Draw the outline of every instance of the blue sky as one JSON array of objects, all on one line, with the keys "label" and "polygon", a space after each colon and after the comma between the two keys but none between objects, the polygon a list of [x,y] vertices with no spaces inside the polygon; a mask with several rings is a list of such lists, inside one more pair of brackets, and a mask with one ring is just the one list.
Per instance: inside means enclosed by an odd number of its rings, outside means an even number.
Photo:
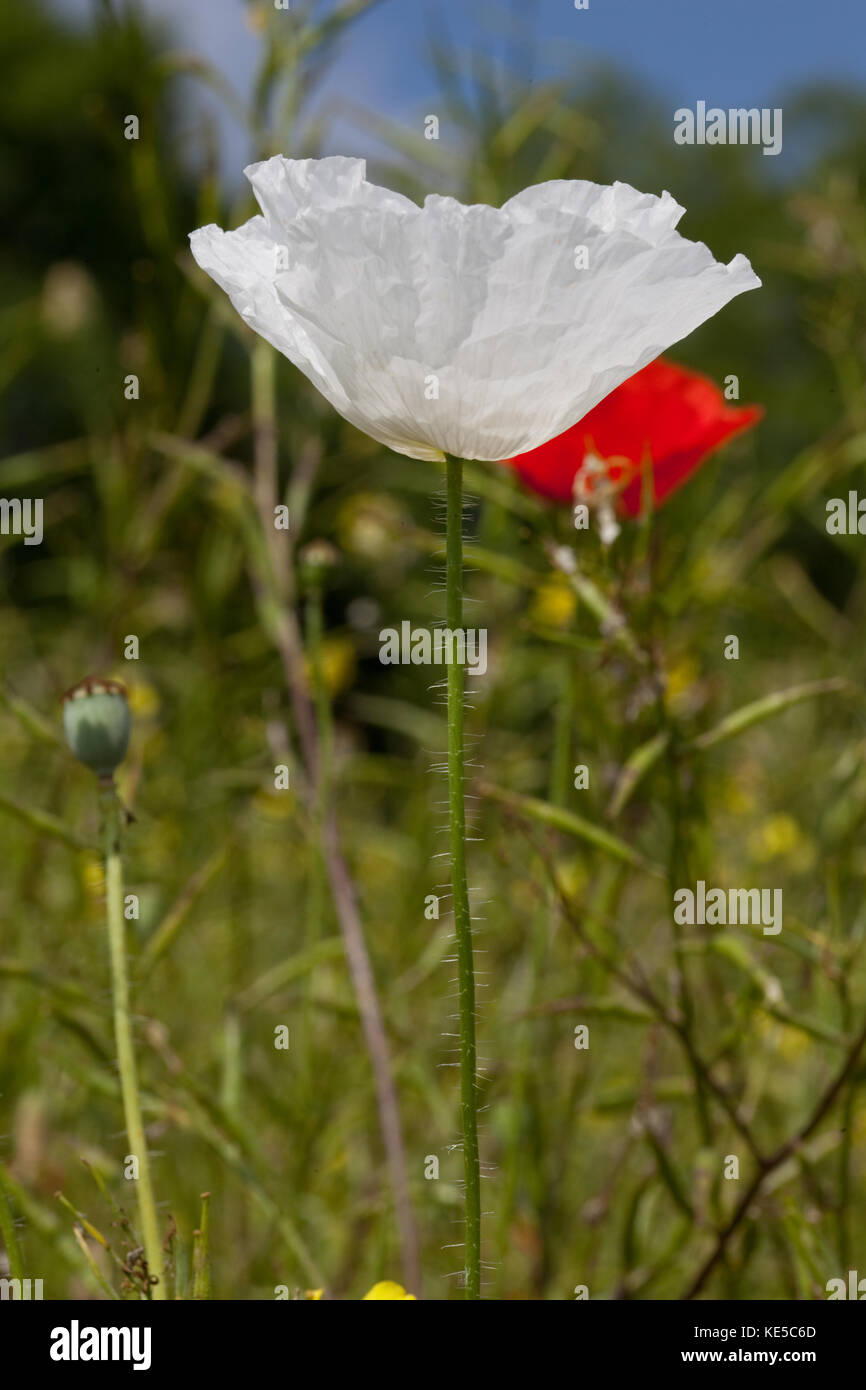
[{"label": "blue sky", "polygon": [[[866,5],[863,0],[589,0],[589,10],[575,10],[574,0],[383,0],[351,30],[323,92],[398,119],[418,117],[435,96],[436,86],[426,49],[429,22],[443,23],[458,46],[503,53],[508,35],[513,45],[534,43],[540,79],[592,60],[611,61],[638,78],[674,109],[704,100],[708,105],[773,107],[784,103],[785,94],[804,83],[829,79],[866,88]],[[143,9],[170,22],[180,45],[201,54],[228,75],[239,91],[247,92],[258,60],[259,42],[246,20],[243,0],[142,0]],[[243,139],[228,117],[221,120],[226,167],[238,168],[247,155]],[[366,138],[344,124],[339,131],[345,153],[363,153]],[[56,9],[81,17],[91,9],[88,0],[53,0]]]}]

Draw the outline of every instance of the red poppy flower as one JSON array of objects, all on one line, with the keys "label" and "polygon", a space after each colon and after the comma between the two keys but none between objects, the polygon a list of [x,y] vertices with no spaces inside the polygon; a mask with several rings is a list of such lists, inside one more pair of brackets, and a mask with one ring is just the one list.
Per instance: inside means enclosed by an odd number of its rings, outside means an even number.
[{"label": "red poppy flower", "polygon": [[623,383],[569,430],[543,445],[508,461],[527,485],[541,495],[562,503],[571,503],[582,495],[590,500],[597,485],[592,472],[602,466],[609,489],[618,492],[620,508],[629,516],[637,516],[641,509],[642,486],[641,469],[645,462],[651,464],[655,505],[662,503],[693,473],[713,450],[760,419],[764,412],[761,406],[730,407],[714,381],[660,357]]}]

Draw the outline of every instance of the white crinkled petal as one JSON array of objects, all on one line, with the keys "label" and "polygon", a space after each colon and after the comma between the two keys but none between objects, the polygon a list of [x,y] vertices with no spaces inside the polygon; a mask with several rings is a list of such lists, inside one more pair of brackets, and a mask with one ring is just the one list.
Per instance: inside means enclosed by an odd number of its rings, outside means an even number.
[{"label": "white crinkled petal", "polygon": [[[667,192],[658,198],[620,183],[604,186],[582,181],[554,181],[528,188],[497,209],[430,195],[422,209],[400,194],[366,182],[364,160],[340,158],[294,161],[276,157],[246,169],[263,213],[232,233],[208,225],[190,237],[194,259],[223,288],[244,320],[303,371],[340,414],[376,440],[410,457],[433,459],[445,454],[496,461],[527,451],[562,433],[626,379],[707,320],[736,295],[761,284],[740,254],[726,266],[715,261],[706,246],[686,240],[675,229],[683,210]],[[588,269],[575,268],[576,248],[586,247]]]}]

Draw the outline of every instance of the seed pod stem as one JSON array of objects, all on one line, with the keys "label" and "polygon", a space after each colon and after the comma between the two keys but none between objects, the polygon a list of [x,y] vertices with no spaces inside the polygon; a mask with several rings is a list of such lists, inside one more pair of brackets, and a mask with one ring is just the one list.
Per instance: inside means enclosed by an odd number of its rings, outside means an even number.
[{"label": "seed pod stem", "polygon": [[151,1283],[152,1297],[158,1301],[166,1298],[162,1252],[142,1114],[131,1024],[123,907],[123,875],[121,851],[121,838],[126,816],[111,779],[100,778],[99,794],[105,863],[106,913],[111,971],[115,1038],[124,1114],[130,1154],[138,1160],[137,1194],[142,1237]]}]

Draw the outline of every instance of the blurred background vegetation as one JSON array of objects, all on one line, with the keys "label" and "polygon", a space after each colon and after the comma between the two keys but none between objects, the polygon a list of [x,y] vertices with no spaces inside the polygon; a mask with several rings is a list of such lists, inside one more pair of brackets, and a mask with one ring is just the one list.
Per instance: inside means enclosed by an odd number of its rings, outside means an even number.
[{"label": "blurred background vegetation", "polygon": [[[866,746],[862,696],[866,569],[862,538],[826,534],[825,501],[862,485],[866,451],[866,94],[827,86],[790,94],[784,131],[809,151],[794,182],[771,175],[756,149],[675,147],[668,112],[623,73],[576,64],[568,82],[531,82],[518,63],[453,52],[445,37],[430,39],[441,84],[439,145],[368,109],[382,152],[368,172],[419,199],[431,190],[493,204],[544,178],[586,178],[672,192],[689,210],[682,229],[724,261],[742,250],[764,281],[671,353],[767,408],[762,426],[709,464],[650,524],[628,528],[610,554],[581,538],[582,596],[549,563],[549,540],[575,544],[568,523],[492,465],[469,467],[472,610],[490,631],[491,661],[468,716],[479,786],[470,872],[479,907],[488,1296],[506,1298],[679,1297],[691,1287],[756,1166],[747,1141],[679,1038],[611,968],[632,967],[668,1007],[689,998],[688,1041],[761,1151],[772,1154],[799,1132],[843,1066],[864,1014]],[[132,8],[104,3],[75,31],[33,0],[6,0],[0,35],[0,493],[45,499],[44,543],[0,536],[0,1166],[27,1265],[50,1298],[106,1296],[74,1236],[79,1212],[124,1256],[108,1194],[125,1207],[121,1115],[112,1047],[94,787],[59,740],[59,695],[90,671],[128,683],[136,728],[120,791],[134,810],[126,869],[141,915],[130,927],[140,1059],[158,1199],[181,1264],[209,1190],[214,1297],[273,1298],[276,1285],[351,1298],[402,1268],[369,1057],[309,814],[296,793],[274,791],[273,766],[294,761],[290,699],[255,587],[251,336],[188,256],[187,232],[209,220],[232,227],[252,212],[252,198],[223,182],[218,127],[202,118],[193,150],[175,137],[188,82],[220,82]],[[293,554],[320,537],[337,548],[322,606],[300,574],[298,602],[320,722],[332,725],[333,790],[393,1053],[427,1298],[457,1297],[460,1200],[456,1072],[450,1069],[450,924],[424,918],[424,897],[441,889],[443,717],[425,669],[379,665],[379,627],[441,619],[439,470],[386,452],[339,419],[286,360],[276,361],[280,491],[293,513]],[[855,1056],[819,1125],[768,1176],[704,1286],[718,1298],[812,1298],[864,1256],[863,1060]],[[247,6],[263,58],[245,119],[251,157],[328,150],[328,109],[307,114],[335,42],[369,4]],[[780,936],[697,928],[674,941],[668,872],[683,884],[783,888],[786,920]],[[829,682],[729,739],[690,745],[736,709],[807,682]],[[578,815],[663,867],[659,878],[590,843]],[[638,656],[598,620],[593,594],[628,618]],[[116,1290],[122,1277],[92,1239],[89,1253]],[[640,749],[646,772],[625,784],[622,771]],[[727,1154],[740,1156],[740,1183],[721,1179]],[[576,763],[591,767],[589,791],[572,789]],[[486,784],[543,802],[505,804]],[[740,661],[722,659],[728,633],[740,636]],[[590,1024],[589,1051],[575,1050],[574,1027]],[[126,635],[139,637],[140,660],[123,660]],[[290,1051],[272,1045],[279,1024],[290,1026]],[[123,138],[128,114],[139,116],[140,139]]]}]

